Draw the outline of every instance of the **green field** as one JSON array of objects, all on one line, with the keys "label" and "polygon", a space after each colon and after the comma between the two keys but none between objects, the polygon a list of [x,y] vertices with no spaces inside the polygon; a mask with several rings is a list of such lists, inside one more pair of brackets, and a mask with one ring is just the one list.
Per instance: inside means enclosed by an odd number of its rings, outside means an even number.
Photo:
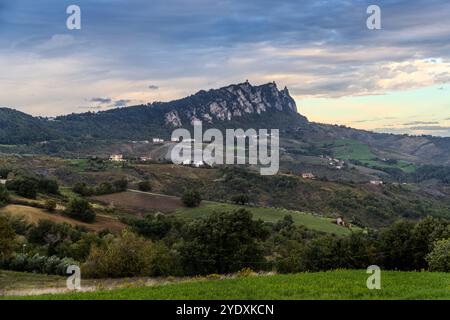
[{"label": "green field", "polygon": [[[339,225],[333,224],[334,219],[302,212],[278,208],[242,206],[231,204],[226,204],[214,202],[204,201],[202,206],[194,208],[180,208],[175,213],[176,216],[183,219],[191,219],[200,218],[208,216],[211,212],[219,210],[231,210],[240,208],[244,208],[252,212],[254,219],[260,219],[267,222],[276,222],[282,219],[286,215],[291,215],[296,225],[302,225],[310,229],[323,232],[332,233],[339,235],[347,235],[352,231]],[[353,230],[357,230],[357,228],[353,228]]]},{"label": "green field", "polygon": [[381,275],[381,290],[369,290],[366,286],[367,275],[364,270],[338,270],[327,272],[294,274],[290,275],[275,275],[253,276],[241,278],[228,278],[216,280],[195,280],[170,284],[142,287],[89,292],[20,297],[26,299],[71,299],[138,299],[161,300],[171,299],[175,300],[188,299],[222,300],[235,299],[243,300],[262,299],[273,300],[328,299],[441,299],[450,300],[450,274],[444,273],[383,271]]},{"label": "green field", "polygon": [[368,166],[374,167],[389,168],[397,168],[402,170],[406,173],[410,173],[416,171],[416,166],[413,164],[402,160],[398,160],[396,164],[388,164],[381,160],[375,160],[379,158],[370,150],[369,146],[365,144],[355,140],[349,139],[339,139],[334,142],[333,147],[333,153],[336,158],[343,160],[357,160],[363,163]]}]

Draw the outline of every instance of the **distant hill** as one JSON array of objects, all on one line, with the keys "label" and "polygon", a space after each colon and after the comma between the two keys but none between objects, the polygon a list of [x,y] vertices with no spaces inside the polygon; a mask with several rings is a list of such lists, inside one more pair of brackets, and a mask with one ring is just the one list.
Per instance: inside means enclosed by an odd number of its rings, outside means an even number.
[{"label": "distant hill", "polygon": [[91,112],[61,116],[54,119],[38,118],[7,108],[0,108],[0,145],[16,145],[51,144],[43,152],[55,153],[64,145],[66,149],[82,152],[87,143],[93,144],[110,140],[149,140],[153,137],[160,136],[167,139],[175,128],[182,127],[189,128],[195,120],[201,120],[205,127],[228,128],[255,128],[280,129],[282,139],[290,138],[301,142],[307,146],[306,153],[326,144],[319,152],[333,152],[340,147],[332,144],[338,140],[345,139],[364,144],[381,158],[398,159],[419,164],[450,165],[450,138],[442,138],[426,136],[416,137],[403,135],[381,134],[339,126],[311,123],[303,116],[297,112],[297,107],[287,88],[279,90],[274,82],[254,87],[248,82],[230,85],[219,89],[202,90],[191,96],[169,102],[157,102],[149,104],[109,110],[95,113]]}]

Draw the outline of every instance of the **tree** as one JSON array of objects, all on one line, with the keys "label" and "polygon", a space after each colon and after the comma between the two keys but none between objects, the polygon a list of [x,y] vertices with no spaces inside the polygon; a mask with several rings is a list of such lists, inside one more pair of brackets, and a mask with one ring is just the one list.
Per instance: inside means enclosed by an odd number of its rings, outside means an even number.
[{"label": "tree", "polygon": [[70,202],[67,208],[66,209],[66,213],[69,217],[85,222],[90,223],[95,221],[96,215],[92,207],[88,201],[84,199],[79,198],[75,198],[70,201]]},{"label": "tree", "polygon": [[429,265],[430,271],[446,272],[450,272],[450,238],[442,239],[435,242],[433,250],[425,257]]},{"label": "tree", "polygon": [[45,193],[54,194],[58,194],[59,192],[59,188],[58,184],[55,180],[45,179],[43,178],[38,181],[38,188],[40,192]]},{"label": "tree", "polygon": [[148,192],[152,190],[152,187],[149,181],[147,180],[139,182],[138,187],[140,191]]},{"label": "tree", "polygon": [[255,222],[252,218],[252,213],[244,209],[240,209],[235,211],[226,211],[216,212],[204,219],[199,219],[194,221],[188,226],[184,237],[184,241],[180,249],[182,264],[185,268],[187,274],[193,275],[198,274],[225,273],[235,272],[245,267],[249,267],[261,269],[265,262],[260,241],[265,240],[269,235],[267,230],[263,226],[263,221],[259,220]]},{"label": "tree", "polygon": [[15,179],[10,181],[7,181],[6,187],[10,190],[16,191],[15,192],[19,195],[28,198],[35,199],[37,194],[38,186],[37,180],[32,178],[24,177],[19,177]]},{"label": "tree", "polygon": [[244,205],[248,203],[249,201],[249,196],[246,194],[241,194],[233,196],[231,200],[235,203],[237,204]]},{"label": "tree", "polygon": [[9,193],[8,191],[4,185],[0,184],[0,206],[2,206],[6,204],[10,201]]},{"label": "tree", "polygon": [[112,240],[103,246],[93,246],[85,264],[82,265],[83,274],[88,277],[98,278],[109,277],[115,278],[122,277],[145,276],[165,276],[171,274],[174,264],[168,248],[162,244],[157,244],[140,237],[125,229],[119,237]]},{"label": "tree", "polygon": [[85,183],[76,183],[72,189],[74,192],[82,196],[89,196],[93,195],[94,192],[92,187],[87,186],[87,184]]},{"label": "tree", "polygon": [[114,188],[116,192],[122,192],[127,190],[128,185],[128,181],[125,179],[120,179],[113,182]]},{"label": "tree", "polygon": [[56,202],[54,200],[50,199],[48,200],[46,200],[44,204],[45,209],[50,212],[54,212],[57,206]]},{"label": "tree", "polygon": [[200,205],[202,198],[201,200],[201,196],[199,192],[195,190],[188,190],[186,191],[185,191],[182,197],[182,200],[185,206],[190,207],[196,207]]},{"label": "tree", "polygon": [[14,244],[15,234],[14,230],[10,227],[6,218],[4,217],[0,217],[0,258],[10,255],[12,253]]}]

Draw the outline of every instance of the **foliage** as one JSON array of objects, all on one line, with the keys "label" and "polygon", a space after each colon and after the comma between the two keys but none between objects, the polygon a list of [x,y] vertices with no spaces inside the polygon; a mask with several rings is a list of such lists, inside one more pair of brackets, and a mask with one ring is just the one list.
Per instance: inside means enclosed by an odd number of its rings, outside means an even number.
[{"label": "foliage", "polygon": [[250,267],[260,269],[265,264],[262,248],[259,242],[267,238],[268,234],[267,230],[263,227],[263,221],[254,221],[250,212],[243,209],[229,212],[215,212],[205,219],[196,220],[192,222],[187,226],[184,240],[179,249],[180,255],[187,274],[197,274],[226,273],[234,272],[245,267]]},{"label": "foliage", "polygon": [[148,192],[152,190],[152,188],[151,183],[147,180],[139,182],[138,187],[139,190],[141,191]]},{"label": "foliage", "polygon": [[195,190],[186,190],[182,196],[182,201],[186,207],[196,207],[200,205],[202,198],[201,200],[201,196],[199,192]]},{"label": "foliage", "polygon": [[143,276],[158,276],[169,275],[173,269],[173,261],[169,251],[163,244],[157,244],[144,239],[125,229],[119,237],[107,243],[103,246],[97,246],[93,247],[86,261],[82,266],[83,274],[88,277],[98,278],[103,277],[110,277],[115,278],[120,277]]},{"label": "foliage", "polygon": [[50,199],[48,200],[46,200],[44,204],[45,209],[50,212],[54,212],[57,206],[56,202],[54,200]]},{"label": "foliage", "polygon": [[96,215],[92,207],[88,201],[80,198],[73,198],[69,203],[66,209],[65,213],[70,217],[79,220],[83,222],[91,223],[95,221]]},{"label": "foliage", "polygon": [[433,250],[425,257],[429,265],[430,271],[446,272],[450,272],[450,238],[442,239],[435,242]]},{"label": "foliage", "polygon": [[12,253],[14,244],[15,234],[14,230],[12,229],[8,223],[8,220],[4,217],[0,217],[0,257],[8,256],[8,255]]},{"label": "foliage", "polygon": [[0,184],[0,207],[8,203],[10,200],[9,192],[8,191],[4,185]]},{"label": "foliage", "polygon": [[24,254],[20,253],[16,253],[9,257],[4,258],[0,259],[0,268],[5,270],[22,271],[37,273],[53,274],[58,275],[66,275],[67,267],[71,265],[75,265],[79,264],[76,261],[69,258],[59,258],[55,256],[51,256],[49,257],[40,255],[37,253],[33,255]]}]

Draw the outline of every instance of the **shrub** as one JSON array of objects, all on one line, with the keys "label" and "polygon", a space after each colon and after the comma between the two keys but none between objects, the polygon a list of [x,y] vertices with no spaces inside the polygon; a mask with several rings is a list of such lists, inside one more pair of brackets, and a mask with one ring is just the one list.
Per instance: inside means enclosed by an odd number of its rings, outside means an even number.
[{"label": "shrub", "polygon": [[93,188],[86,185],[86,183],[76,183],[72,189],[74,192],[80,195],[85,196],[90,196],[94,194],[94,192]]},{"label": "shrub", "polygon": [[119,192],[126,191],[128,186],[128,181],[125,179],[120,179],[113,182],[114,190],[114,191]]},{"label": "shrub", "polygon": [[239,194],[241,195],[237,195],[233,196],[231,200],[235,203],[237,204],[244,205],[248,203],[249,201],[249,196],[245,194]]},{"label": "shrub", "polygon": [[139,190],[141,191],[148,192],[152,190],[152,187],[149,181],[147,180],[139,182],[138,187]]},{"label": "shrub", "polygon": [[8,223],[7,219],[4,217],[0,217],[0,257],[5,256],[11,254],[13,249],[15,236],[15,232],[14,231]]},{"label": "shrub", "polygon": [[10,201],[9,193],[5,186],[0,184],[0,206],[2,206],[6,204]]},{"label": "shrub", "polygon": [[54,180],[52,180],[43,178],[38,180],[38,187],[39,191],[43,193],[54,194],[58,194],[59,192],[59,188],[58,183]]},{"label": "shrub", "polygon": [[54,212],[56,208],[57,205],[55,201],[50,199],[48,200],[46,200],[44,206],[46,210],[50,212]]},{"label": "shrub", "polygon": [[450,272],[450,238],[446,239],[443,239],[436,241],[433,250],[425,257],[429,265],[430,270],[433,271],[446,272]]},{"label": "shrub", "polygon": [[201,200],[201,196],[199,192],[194,190],[189,190],[185,191],[182,197],[182,201],[186,207],[196,207],[200,205],[202,198]]},{"label": "shrub", "polygon": [[96,215],[92,207],[87,200],[78,198],[76,198],[71,200],[65,212],[69,217],[85,222],[90,223],[95,221]]},{"label": "shrub", "polygon": [[115,278],[122,277],[145,276],[158,276],[169,275],[173,267],[173,261],[168,249],[162,244],[156,244],[138,236],[128,230],[124,230],[120,236],[103,246],[97,246],[93,247],[86,261],[82,266],[83,274],[88,277],[95,278],[101,278],[110,277]]},{"label": "shrub", "polygon": [[26,198],[35,199],[37,194],[38,186],[37,180],[33,178],[23,177],[19,177],[15,179],[10,181],[7,181],[6,185],[7,189],[15,191],[17,194]]},{"label": "shrub", "polygon": [[225,211],[213,213],[205,219],[199,219],[192,222],[187,226],[183,242],[180,247],[179,251],[181,256],[182,264],[185,268],[186,273],[190,275],[218,273],[222,274],[235,272],[245,267],[260,268],[264,266],[265,261],[260,241],[264,240],[268,237],[268,232],[263,226],[262,220],[254,221],[250,212],[244,209],[229,212]]},{"label": "shrub", "polygon": [[6,258],[0,259],[0,268],[6,270],[39,273],[51,274],[58,275],[66,275],[67,267],[71,265],[78,265],[78,262],[72,259],[68,258],[64,258],[62,259],[55,256],[48,257],[44,256],[38,254],[30,255],[20,253],[16,253],[11,256]]}]

